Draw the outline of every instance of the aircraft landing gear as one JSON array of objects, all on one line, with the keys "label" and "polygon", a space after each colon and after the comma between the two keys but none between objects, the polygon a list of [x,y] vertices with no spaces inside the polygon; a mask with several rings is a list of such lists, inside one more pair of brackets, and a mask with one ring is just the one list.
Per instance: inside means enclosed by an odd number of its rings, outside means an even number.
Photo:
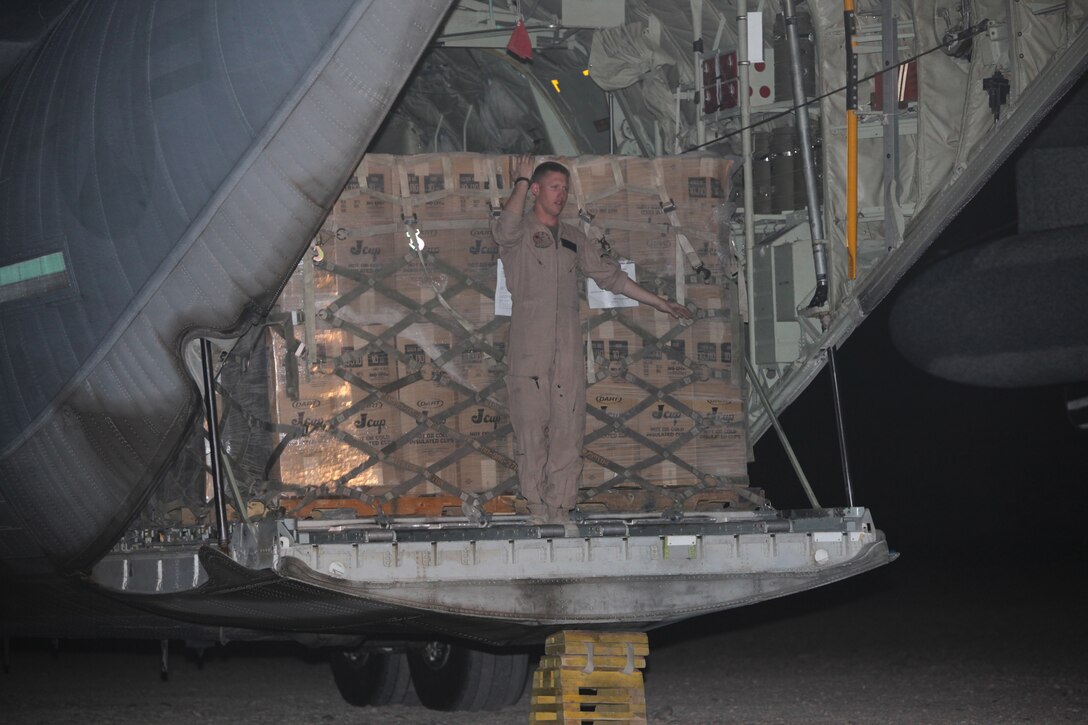
[{"label": "aircraft landing gear", "polygon": [[419,703],[412,686],[407,658],[404,652],[360,649],[336,652],[330,661],[335,683],[342,697],[350,704],[357,706],[377,706]]},{"label": "aircraft landing gear", "polygon": [[407,658],[416,691],[422,704],[431,709],[445,711],[465,711],[496,710],[516,703],[524,691],[529,671],[528,654],[493,654],[435,641],[407,651]]}]

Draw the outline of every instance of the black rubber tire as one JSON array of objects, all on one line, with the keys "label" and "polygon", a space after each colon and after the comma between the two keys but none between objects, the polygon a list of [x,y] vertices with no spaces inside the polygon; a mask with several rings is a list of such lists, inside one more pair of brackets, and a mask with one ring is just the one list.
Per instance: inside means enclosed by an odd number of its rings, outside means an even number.
[{"label": "black rubber tire", "polygon": [[517,703],[524,692],[529,670],[528,654],[496,654],[432,641],[423,647],[408,649],[407,655],[415,691],[421,703],[429,709],[444,711],[468,711],[497,710]]},{"label": "black rubber tire", "polygon": [[335,653],[331,660],[331,667],[337,688],[343,697],[349,704],[360,707],[418,703],[412,684],[407,658],[403,652],[383,652],[371,650],[355,650]]}]

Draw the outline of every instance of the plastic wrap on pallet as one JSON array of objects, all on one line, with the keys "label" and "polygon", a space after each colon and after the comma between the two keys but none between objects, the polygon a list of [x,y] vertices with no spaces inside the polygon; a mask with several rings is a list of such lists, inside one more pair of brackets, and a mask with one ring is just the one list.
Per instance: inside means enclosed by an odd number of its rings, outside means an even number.
[{"label": "plastic wrap on pallet", "polygon": [[[503,362],[509,319],[493,314],[498,250],[488,227],[493,203],[506,199],[508,158],[472,154],[366,156],[327,219],[313,245],[312,295],[308,295],[301,267],[285,287],[274,314],[287,322],[273,336],[270,393],[276,459],[271,474],[287,487],[318,488],[324,493],[360,492],[364,497],[467,493],[485,501],[514,490],[513,437],[507,417]],[[637,158],[583,157],[563,159],[577,180],[566,213],[568,220],[604,237],[615,255],[635,261],[639,282],[672,297],[677,280],[676,234],[682,232],[715,278],[709,283],[687,282],[686,296],[701,312],[689,326],[645,306],[591,311],[583,298],[582,317],[595,380],[587,389],[587,457],[581,495],[588,503],[653,500],[646,488],[727,488],[723,479],[743,480],[746,474],[746,439],[740,379],[731,357],[737,332],[736,293],[722,262],[731,260],[721,211],[727,201],[731,160],[707,157]],[[314,329],[315,349],[299,349],[307,323]],[[411,248],[406,232],[418,229],[425,245],[420,253]],[[693,272],[682,268],[681,281]]]}]

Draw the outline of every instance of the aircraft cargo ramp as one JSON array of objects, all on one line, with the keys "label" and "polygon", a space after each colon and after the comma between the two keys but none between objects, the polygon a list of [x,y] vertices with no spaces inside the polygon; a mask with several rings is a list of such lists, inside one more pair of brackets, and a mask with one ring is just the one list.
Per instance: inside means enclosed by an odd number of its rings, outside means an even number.
[{"label": "aircraft cargo ramp", "polygon": [[843,509],[795,512],[760,512],[694,516],[679,522],[650,517],[632,519],[590,518],[578,524],[531,526],[514,517],[483,528],[465,522],[429,523],[421,521],[382,528],[367,520],[346,520],[334,523],[294,520],[234,526],[230,555],[219,552],[210,542],[202,547],[176,532],[177,542],[127,541],[95,566],[92,579],[112,597],[145,611],[195,623],[220,624],[240,629],[407,638],[450,636],[496,645],[540,642],[551,632],[570,627],[643,630],[689,617],[808,590],[885,564],[896,558],[864,509]]}]

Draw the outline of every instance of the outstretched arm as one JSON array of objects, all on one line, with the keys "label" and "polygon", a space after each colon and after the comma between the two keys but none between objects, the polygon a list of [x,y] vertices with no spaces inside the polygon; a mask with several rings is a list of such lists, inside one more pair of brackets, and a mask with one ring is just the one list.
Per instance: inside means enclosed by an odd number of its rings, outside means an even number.
[{"label": "outstretched arm", "polygon": [[610,257],[601,256],[595,244],[579,244],[581,270],[602,288],[617,294],[621,294],[679,319],[693,319],[694,313],[685,306],[662,297],[648,290],[629,277],[622,269],[619,263]]},{"label": "outstretched arm", "polygon": [[624,289],[620,293],[641,303],[646,304],[660,311],[680,319],[692,319],[693,313],[690,309],[678,303],[662,297],[648,290],[630,278],[626,278]]}]

